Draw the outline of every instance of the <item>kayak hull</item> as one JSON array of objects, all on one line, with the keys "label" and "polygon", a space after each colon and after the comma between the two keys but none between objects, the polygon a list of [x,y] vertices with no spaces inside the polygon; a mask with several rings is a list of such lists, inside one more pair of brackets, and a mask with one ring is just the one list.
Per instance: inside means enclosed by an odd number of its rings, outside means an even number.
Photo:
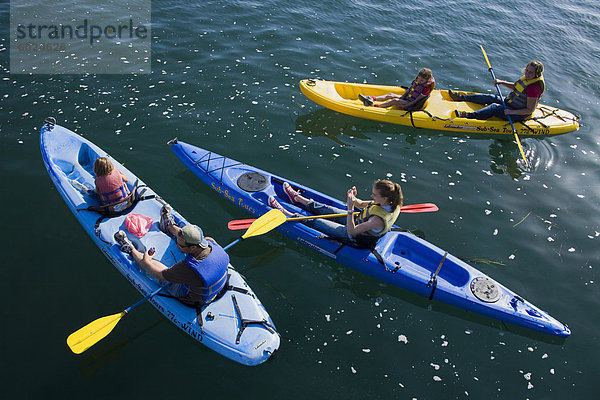
[{"label": "kayak hull", "polygon": [[[485,274],[434,245],[408,232],[390,231],[379,240],[376,249],[381,256],[382,262],[369,250],[355,248],[321,237],[321,233],[297,221],[289,221],[279,226],[277,230],[294,240],[345,265],[383,281],[436,300],[507,322],[550,334],[565,337],[571,334],[569,328],[540,309]],[[170,141],[172,150],[180,160],[206,184],[227,199],[254,216],[259,217],[271,209],[266,202],[271,194],[287,209],[302,215],[309,215],[306,211],[290,203],[282,188],[283,180],[302,191],[306,197],[344,209],[345,203],[295,182],[186,143],[175,141]],[[441,267],[436,279],[432,279],[441,262]]]},{"label": "kayak hull", "polygon": [[[121,274],[125,276],[142,295],[146,296],[160,287],[159,281],[139,268],[129,255],[122,252],[112,237],[117,230],[126,230],[124,221],[129,214],[136,213],[152,218],[153,222],[148,233],[140,238],[127,234],[139,251],[154,246],[156,259],[169,266],[184,258],[173,239],[159,230],[158,226],[160,211],[164,203],[151,188],[147,186],[130,171],[91,142],[61,126],[45,124],[40,131],[40,143],[43,160],[52,181],[69,208],[95,243]],[[203,327],[198,324],[197,310],[184,305],[173,298],[158,295],[151,298],[150,303],[168,319],[194,339],[228,358],[245,365],[257,365],[269,359],[279,347],[280,338],[267,311],[240,274],[229,264],[229,285],[245,290],[247,294],[229,289],[217,300],[203,307],[201,312]],[[97,212],[80,210],[99,203],[97,197],[92,191],[86,192],[84,187],[94,189],[93,164],[95,159],[102,156],[110,159],[114,165],[126,175],[131,190],[137,179],[140,190],[145,190],[142,196],[151,198],[137,202],[126,214],[101,220],[96,231],[95,226],[100,216]],[[266,321],[266,323],[248,325],[240,335],[241,317],[248,319]],[[182,227],[188,222],[174,210],[175,221]]]},{"label": "kayak hull", "polygon": [[[322,106],[341,113],[377,121],[429,129],[487,135],[513,135],[513,130],[508,122],[495,117],[487,120],[478,120],[455,117],[455,110],[470,112],[480,109],[482,105],[466,102],[456,102],[451,99],[447,90],[433,90],[422,111],[415,111],[411,113],[394,107],[387,108],[367,107],[358,98],[358,94],[377,96],[392,93],[402,95],[407,88],[396,86],[378,85],[305,79],[300,81],[300,89],[305,96],[314,102]],[[533,136],[554,135],[579,130],[579,118],[570,112],[553,107],[539,104],[533,115],[533,119],[514,124],[517,133],[521,136]],[[462,94],[475,94],[472,92],[458,91]]]}]

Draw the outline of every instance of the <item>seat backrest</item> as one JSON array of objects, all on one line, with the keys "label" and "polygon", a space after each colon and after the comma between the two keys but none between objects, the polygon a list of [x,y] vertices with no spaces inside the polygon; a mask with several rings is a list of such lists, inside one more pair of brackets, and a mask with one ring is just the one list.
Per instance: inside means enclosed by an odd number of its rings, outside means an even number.
[{"label": "seat backrest", "polygon": [[429,98],[430,96],[429,94],[428,96],[424,97],[418,101],[410,107],[405,110],[410,111],[417,111],[422,109],[425,108],[425,104]]}]

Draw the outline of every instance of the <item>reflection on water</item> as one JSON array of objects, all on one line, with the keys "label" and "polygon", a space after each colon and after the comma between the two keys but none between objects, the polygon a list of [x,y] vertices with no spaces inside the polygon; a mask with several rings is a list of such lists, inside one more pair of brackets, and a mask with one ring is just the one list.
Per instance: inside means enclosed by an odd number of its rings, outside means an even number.
[{"label": "reflection on water", "polygon": [[546,171],[552,168],[557,157],[557,151],[556,147],[549,138],[537,138],[520,138],[529,167],[527,168],[522,160],[518,146],[515,140],[496,140],[490,145],[489,152],[491,159],[491,163],[490,167],[493,172],[499,174],[508,174],[514,179],[521,177],[524,172],[532,172],[542,170]]},{"label": "reflection on water", "polygon": [[[521,160],[521,156],[516,142],[512,140],[495,140],[490,145],[489,150],[489,154],[491,158],[490,163],[490,168],[494,173],[499,174],[508,173],[513,179],[517,179],[522,175],[524,171],[518,164],[518,160]],[[528,159],[529,164],[531,165],[531,163]]]},{"label": "reflection on water", "polygon": [[296,132],[308,137],[314,138],[319,137],[325,137],[340,145],[346,146],[348,144],[341,140],[340,136],[344,135],[348,136],[352,136],[359,139],[371,139],[362,133],[367,129],[358,130],[361,128],[352,122],[357,122],[356,118],[348,117],[327,109],[319,109],[308,114],[299,116],[296,120]]},{"label": "reflection on water", "polygon": [[[166,322],[166,319],[160,318],[155,322],[144,327],[131,336],[123,338],[123,332],[120,338],[118,332],[113,332],[113,339],[105,337],[102,341],[86,351],[81,357],[79,364],[79,368],[82,375],[87,378],[91,378],[97,373],[109,365],[121,356],[122,351],[132,342],[146,333],[151,331],[160,324]],[[123,324],[128,321],[122,321]]]},{"label": "reflection on water", "polygon": [[[350,146],[343,136],[364,140],[371,140],[376,135],[394,135],[399,138],[403,136],[406,143],[415,146],[419,136],[439,137],[444,136],[457,137],[456,133],[418,129],[360,119],[323,108],[320,108],[307,114],[301,115],[296,118],[296,132],[311,138],[326,138],[341,146]],[[539,169],[548,170],[554,164],[556,156],[555,146],[551,144],[549,138],[531,137],[520,138],[530,168],[524,166],[518,146],[513,136],[483,135],[467,135],[460,136],[467,140],[483,140],[490,141],[488,153],[490,157],[490,168],[493,173],[501,175],[507,174],[514,179],[518,179],[526,172],[532,172]]]},{"label": "reflection on water", "polygon": [[[96,388],[110,386],[113,373],[133,383],[148,380],[149,368],[125,368],[158,348],[150,343],[156,331],[137,339],[120,354],[114,344],[125,337],[117,332],[82,358],[74,358],[63,343],[64,329],[85,307],[68,288],[86,288],[102,302],[104,290],[73,271],[90,271],[85,250],[91,243],[70,214],[67,221],[46,210],[49,203],[65,209],[41,162],[37,133],[43,117],[51,116],[100,145],[132,169],[223,244],[242,234],[226,231],[226,221],[249,216],[205,187],[163,145],[173,136],[297,180],[335,195],[348,180],[366,181],[386,174],[403,182],[408,202],[436,201],[441,212],[403,218],[427,233],[427,239],[459,256],[479,255],[506,264],[506,268],[480,260],[479,269],[490,269],[544,309],[573,327],[574,335],[562,344],[544,335],[507,328],[461,312],[376,281],[305,248],[275,232],[232,249],[232,264],[245,274],[283,335],[311,338],[282,348],[274,363],[251,370],[223,359],[169,325],[160,342],[173,357],[181,356],[176,365],[164,365],[164,353],[157,352],[158,377],[171,381],[188,373],[211,382],[208,395],[221,392],[222,375],[234,375],[243,385],[225,387],[231,396],[265,397],[264,382],[255,378],[259,372],[272,379],[267,398],[322,398],[322,392],[306,393],[306,380],[325,377],[333,388],[330,398],[533,398],[584,397],[596,389],[594,358],[580,357],[582,347],[598,353],[597,332],[589,313],[599,310],[597,261],[599,233],[598,76],[596,65],[600,22],[597,0],[584,0],[568,7],[553,1],[485,2],[458,10],[456,0],[417,5],[406,2],[302,2],[164,2],[152,1],[152,73],[147,75],[9,75],[9,23],[0,39],[0,72],[4,90],[0,97],[0,175],[11,184],[10,212],[4,216],[9,227],[39,226],[36,245],[59,269],[60,284],[50,285],[29,268],[5,268],[5,298],[17,300],[3,310],[16,327],[5,329],[5,375],[7,398],[34,398],[43,389],[47,397],[64,396],[61,377],[74,393],[85,393],[91,400],[107,396]],[[540,59],[546,65],[544,104],[581,111],[585,122],[579,132],[544,138],[521,137],[529,168],[525,167],[512,136],[471,136],[376,122],[337,113],[315,105],[298,90],[298,80],[308,77],[357,82],[407,84],[421,66],[433,68],[438,87],[494,91],[478,42],[484,44],[498,77],[514,79],[528,59]],[[74,311],[41,319],[49,346],[33,348],[41,339],[39,330],[25,329],[32,309],[40,302]],[[28,241],[16,241],[7,229],[5,259],[19,261],[32,249]],[[140,398],[140,385],[120,385],[117,397]],[[535,8],[533,30],[511,22]],[[169,385],[147,385],[152,397],[172,395]],[[179,395],[197,395],[197,384],[178,387]],[[208,358],[215,363],[201,376],[196,371]],[[119,298],[132,288],[124,281],[115,294]],[[0,12],[9,21],[9,2],[1,3]],[[39,296],[39,288],[57,292],[47,299]],[[563,57],[567,47],[570,54],[585,54],[589,57]],[[23,297],[20,288],[28,287],[33,295]],[[192,357],[192,347],[208,357]],[[118,273],[109,264],[105,276]],[[408,337],[408,343],[399,341],[398,333]],[[82,374],[91,379],[71,379]]]}]

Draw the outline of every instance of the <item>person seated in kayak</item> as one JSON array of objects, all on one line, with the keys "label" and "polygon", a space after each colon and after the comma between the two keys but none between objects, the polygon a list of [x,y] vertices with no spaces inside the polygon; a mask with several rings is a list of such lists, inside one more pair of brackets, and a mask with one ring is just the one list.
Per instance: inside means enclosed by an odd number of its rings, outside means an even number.
[{"label": "person seated in kayak", "polygon": [[209,237],[204,237],[202,230],[198,227],[190,224],[181,228],[176,224],[168,206],[164,206],[161,212],[160,230],[173,236],[180,251],[186,255],[185,259],[169,267],[158,261],[153,259],[153,251],[148,250],[142,253],[136,249],[127,237],[125,232],[121,230],[115,233],[114,237],[123,252],[130,254],[139,266],[160,281],[172,282],[168,289],[169,293],[184,304],[195,307],[200,307],[213,301],[225,286],[227,282],[229,257],[222,247]]},{"label": "person seated in kayak", "polygon": [[[380,96],[370,96],[359,94],[359,98],[365,106],[371,106],[385,108],[395,106],[401,109],[408,109],[429,95],[435,86],[435,81],[432,72],[429,68],[422,68],[418,73],[417,77],[413,81],[410,87],[401,95],[390,93]],[[383,103],[375,104],[375,101],[379,102],[383,101]]]},{"label": "person seated in kayak", "polygon": [[[305,224],[331,237],[340,238],[350,238],[351,242],[372,245],[382,236],[389,231],[399,215],[403,202],[403,195],[400,185],[389,180],[378,180],[373,184],[371,196],[372,201],[361,200],[356,197],[357,191],[355,186],[347,191],[347,210],[321,203],[303,196],[286,182],[283,183],[283,189],[292,203],[300,204],[305,210],[317,215],[346,213],[347,216],[330,220],[321,218],[303,221]],[[279,209],[288,217],[295,216],[285,208],[271,195],[268,200],[270,207]],[[355,216],[354,207],[363,209]]]},{"label": "person seated in kayak", "polygon": [[540,61],[534,60],[528,63],[523,71],[524,75],[515,82],[511,82],[498,79],[493,80],[495,85],[499,84],[509,88],[512,92],[505,98],[506,109],[502,104],[501,96],[490,94],[470,94],[470,95],[455,93],[451,90],[448,90],[448,94],[453,101],[465,101],[488,106],[473,112],[455,111],[457,118],[463,118],[485,120],[495,116],[507,121],[509,114],[513,122],[522,121],[529,118],[535,110],[542,95],[545,90],[545,82],[542,74],[544,69],[543,65]]},{"label": "person seated in kayak", "polygon": [[115,203],[126,198],[130,193],[130,192],[126,183],[128,180],[127,176],[117,168],[115,168],[111,161],[105,157],[99,157],[94,163],[95,183],[96,191],[103,205]]}]

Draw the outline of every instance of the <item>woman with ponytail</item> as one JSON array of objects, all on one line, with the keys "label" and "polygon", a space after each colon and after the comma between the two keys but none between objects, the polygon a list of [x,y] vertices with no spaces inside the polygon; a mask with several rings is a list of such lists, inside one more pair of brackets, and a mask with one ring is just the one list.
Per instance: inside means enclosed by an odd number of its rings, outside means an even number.
[{"label": "woman with ponytail", "polygon": [[[350,243],[362,247],[370,247],[376,243],[379,238],[389,231],[399,215],[403,202],[403,194],[399,184],[388,180],[378,180],[373,184],[370,202],[356,197],[357,191],[355,186],[347,191],[347,210],[320,203],[316,201],[303,196],[286,182],[283,183],[283,188],[292,203],[300,204],[305,209],[313,214],[320,215],[343,213],[347,213],[347,216],[330,220],[326,219],[316,219],[303,221],[305,224],[331,237],[340,238],[350,238]],[[288,217],[293,217],[292,213],[284,209],[274,197],[269,196],[269,205],[280,210]],[[355,208],[361,209],[359,213],[355,215]]]}]

